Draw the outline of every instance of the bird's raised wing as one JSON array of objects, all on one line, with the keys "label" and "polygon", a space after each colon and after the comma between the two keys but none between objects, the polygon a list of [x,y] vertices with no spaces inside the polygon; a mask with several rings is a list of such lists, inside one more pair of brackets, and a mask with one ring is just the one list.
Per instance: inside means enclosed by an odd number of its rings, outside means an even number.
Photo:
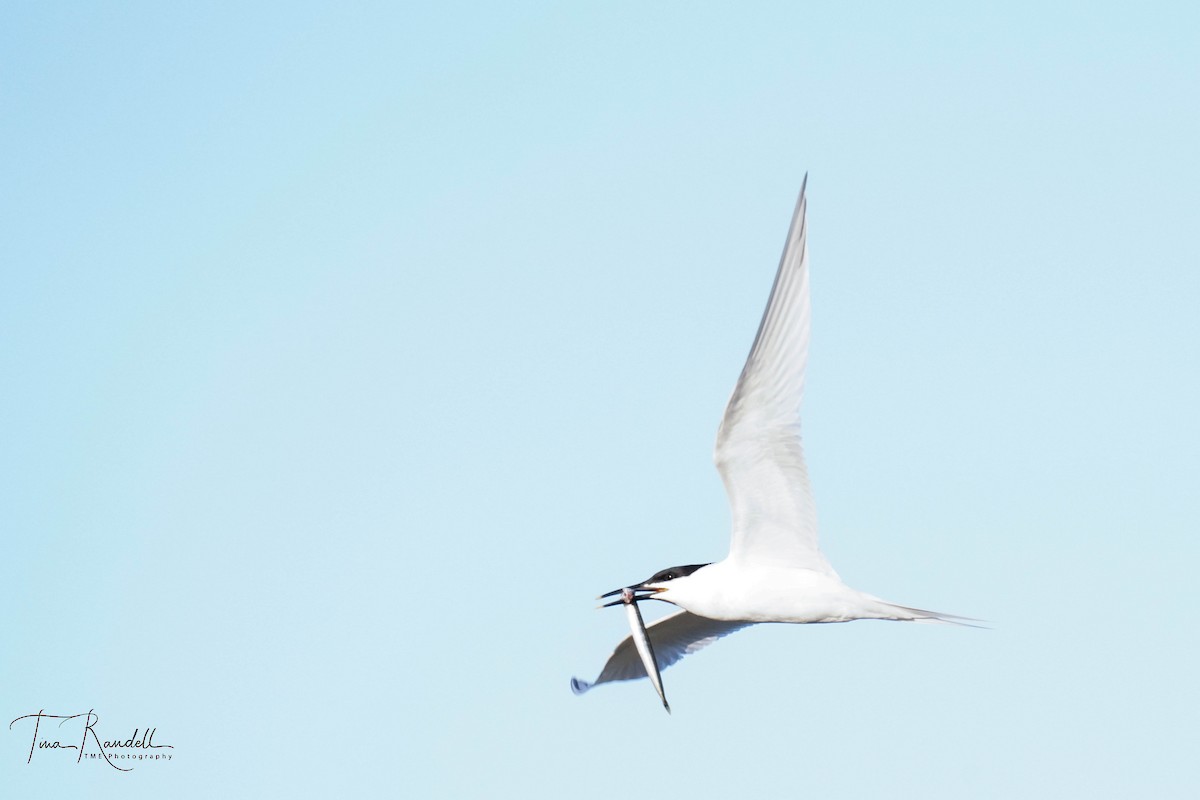
[{"label": "bird's raised wing", "polygon": [[751,350],[725,411],[717,438],[714,458],[729,496],[733,525],[730,558],[744,562],[808,568],[832,575],[834,571],[818,548],[815,510],[801,446],[799,412],[803,394],[810,328],[810,307],[806,236],[806,197],[802,186],[770,297]]},{"label": "bird's raised wing", "polygon": [[[681,611],[651,623],[646,629],[660,670],[665,669],[686,656],[707,646],[721,637],[752,624],[744,621],[718,621]],[[631,636],[627,636],[616,648],[607,661],[599,676],[591,683],[572,677],[571,688],[577,694],[582,694],[594,686],[608,682],[628,680],[647,677],[646,671],[636,650]]]}]

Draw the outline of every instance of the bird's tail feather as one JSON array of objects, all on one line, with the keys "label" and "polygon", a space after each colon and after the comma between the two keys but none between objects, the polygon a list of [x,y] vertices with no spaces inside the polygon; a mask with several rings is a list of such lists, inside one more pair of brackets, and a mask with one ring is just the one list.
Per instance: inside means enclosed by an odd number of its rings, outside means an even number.
[{"label": "bird's tail feather", "polygon": [[896,615],[888,618],[898,620],[929,624],[949,624],[961,626],[980,628],[987,628],[983,620],[962,616],[904,606],[885,602],[884,605]]}]

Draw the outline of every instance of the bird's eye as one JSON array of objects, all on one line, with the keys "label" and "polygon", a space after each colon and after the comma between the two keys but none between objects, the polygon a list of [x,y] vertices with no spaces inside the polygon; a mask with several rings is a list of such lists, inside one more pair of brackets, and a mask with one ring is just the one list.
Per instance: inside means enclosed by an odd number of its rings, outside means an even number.
[{"label": "bird's eye", "polygon": [[669,572],[664,576],[663,580],[673,580],[675,577],[674,573]]}]

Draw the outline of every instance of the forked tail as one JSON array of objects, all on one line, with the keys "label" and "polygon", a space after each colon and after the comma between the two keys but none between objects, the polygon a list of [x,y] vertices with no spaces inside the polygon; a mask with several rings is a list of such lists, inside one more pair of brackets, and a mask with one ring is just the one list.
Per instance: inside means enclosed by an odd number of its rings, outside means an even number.
[{"label": "forked tail", "polygon": [[889,615],[882,618],[887,619],[932,624],[948,624],[979,628],[986,628],[979,619],[898,605],[881,601]]}]

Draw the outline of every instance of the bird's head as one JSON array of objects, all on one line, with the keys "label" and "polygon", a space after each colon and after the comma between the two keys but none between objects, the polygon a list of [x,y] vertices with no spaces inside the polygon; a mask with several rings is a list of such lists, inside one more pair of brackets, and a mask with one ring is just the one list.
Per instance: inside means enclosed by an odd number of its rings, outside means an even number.
[{"label": "bird's head", "polygon": [[[682,594],[691,574],[710,564],[694,564],[667,568],[656,573],[643,582],[611,591],[600,596],[601,599],[621,594],[626,588],[635,592],[633,600],[657,599],[667,602],[676,602],[671,593]],[[604,604],[608,606],[619,605],[625,602],[623,598]]]}]

